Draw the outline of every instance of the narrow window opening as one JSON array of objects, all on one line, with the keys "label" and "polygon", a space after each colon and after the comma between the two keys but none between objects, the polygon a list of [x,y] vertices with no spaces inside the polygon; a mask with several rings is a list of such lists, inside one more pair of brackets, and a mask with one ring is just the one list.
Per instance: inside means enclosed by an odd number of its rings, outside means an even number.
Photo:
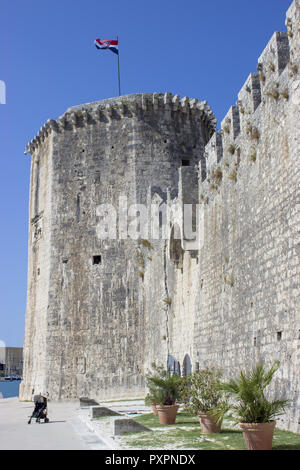
[{"label": "narrow window opening", "polygon": [[93,256],[93,265],[97,265],[101,264],[101,255],[97,255]]},{"label": "narrow window opening", "polygon": [[163,225],[163,215],[161,211],[159,211],[159,227],[161,228]]},{"label": "narrow window opening", "polygon": [[78,223],[80,220],[80,196],[78,193],[76,203],[76,219]]},{"label": "narrow window opening", "polygon": [[280,341],[282,338],[282,331],[278,331],[280,332],[277,332],[277,341]]},{"label": "narrow window opening", "polygon": [[183,159],[182,162],[182,166],[190,166],[190,161],[185,159]]},{"label": "narrow window opening", "polygon": [[181,245],[181,236],[180,229],[178,225],[172,226],[171,235],[169,249],[169,253],[170,261],[174,262],[177,268],[180,269],[182,268],[183,256],[183,251]]},{"label": "narrow window opening", "polygon": [[258,338],[254,337],[254,346],[257,346],[257,339]]}]

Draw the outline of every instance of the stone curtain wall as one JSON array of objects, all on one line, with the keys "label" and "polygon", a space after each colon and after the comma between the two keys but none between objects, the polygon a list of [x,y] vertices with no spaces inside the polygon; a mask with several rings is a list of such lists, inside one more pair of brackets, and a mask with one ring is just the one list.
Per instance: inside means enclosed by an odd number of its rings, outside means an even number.
[{"label": "stone curtain wall", "polygon": [[287,32],[274,34],[258,61],[258,71],[250,75],[238,96],[237,104],[231,108],[221,124],[221,130],[214,134],[205,149],[206,163],[206,174],[203,179],[203,161],[199,167],[200,239],[199,256],[195,259],[189,251],[185,250],[181,269],[169,263],[170,274],[168,280],[172,304],[169,308],[169,356],[182,367],[186,355],[191,357],[193,368],[212,366],[222,368],[226,377],[231,377],[261,361],[270,364],[275,360],[282,362],[272,389],[277,396],[284,394],[293,400],[287,414],[280,421],[281,426],[296,432],[300,430],[300,328],[299,295],[300,273],[300,214],[299,209],[300,153],[299,136],[300,126],[299,1],[292,4],[287,14]]}]

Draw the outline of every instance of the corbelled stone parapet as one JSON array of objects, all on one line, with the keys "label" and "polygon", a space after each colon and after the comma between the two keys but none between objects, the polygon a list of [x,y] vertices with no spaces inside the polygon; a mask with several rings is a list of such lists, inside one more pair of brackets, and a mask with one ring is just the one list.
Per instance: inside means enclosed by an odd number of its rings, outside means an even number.
[{"label": "corbelled stone parapet", "polygon": [[27,144],[25,154],[34,152],[37,147],[44,141],[51,131],[60,132],[75,129],[82,126],[95,124],[100,121],[106,122],[108,124],[115,119],[120,119],[133,117],[144,118],[147,113],[163,113],[166,119],[172,119],[172,113],[181,113],[186,116],[190,114],[193,118],[203,122],[207,126],[208,135],[211,136],[215,130],[217,122],[211,108],[207,105],[207,101],[200,101],[186,97],[180,99],[179,96],[167,92],[165,94],[159,93],[134,94],[71,107],[60,117],[57,120],[49,119],[34,138]]}]

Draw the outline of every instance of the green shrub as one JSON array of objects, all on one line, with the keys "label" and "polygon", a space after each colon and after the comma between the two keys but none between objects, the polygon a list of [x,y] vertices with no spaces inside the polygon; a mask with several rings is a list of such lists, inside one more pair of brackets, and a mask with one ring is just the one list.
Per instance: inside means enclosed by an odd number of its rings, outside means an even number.
[{"label": "green shrub", "polygon": [[150,241],[145,239],[142,239],[141,242],[142,245],[146,248],[150,250],[154,249],[154,248]]},{"label": "green shrub", "polygon": [[137,253],[137,261],[139,265],[143,268],[145,267],[145,263],[143,255],[141,252],[141,251],[138,250]]},{"label": "green shrub", "polygon": [[196,414],[200,411],[206,413],[218,406],[224,400],[224,392],[219,387],[222,374],[220,370],[206,368],[195,372],[189,376],[189,393],[185,405],[185,409],[192,414]]},{"label": "green shrub", "polygon": [[228,148],[228,152],[232,155],[235,153],[236,147],[235,145],[231,144]]}]

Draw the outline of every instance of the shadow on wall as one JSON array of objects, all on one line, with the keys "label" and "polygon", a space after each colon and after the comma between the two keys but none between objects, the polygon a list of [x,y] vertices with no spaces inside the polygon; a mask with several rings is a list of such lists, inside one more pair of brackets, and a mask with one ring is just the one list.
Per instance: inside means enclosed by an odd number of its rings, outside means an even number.
[{"label": "shadow on wall", "polygon": [[[190,357],[188,354],[186,354],[183,361],[182,368],[181,368],[180,362],[173,356],[171,355],[168,356],[168,371],[172,374],[176,373],[176,374],[180,375],[185,376],[189,375],[192,371],[192,365]],[[181,374],[181,369],[182,369],[182,373]]]},{"label": "shadow on wall", "polygon": [[186,354],[183,361],[182,374],[184,376],[185,376],[189,375],[192,371],[192,366],[190,356],[187,354]]}]

